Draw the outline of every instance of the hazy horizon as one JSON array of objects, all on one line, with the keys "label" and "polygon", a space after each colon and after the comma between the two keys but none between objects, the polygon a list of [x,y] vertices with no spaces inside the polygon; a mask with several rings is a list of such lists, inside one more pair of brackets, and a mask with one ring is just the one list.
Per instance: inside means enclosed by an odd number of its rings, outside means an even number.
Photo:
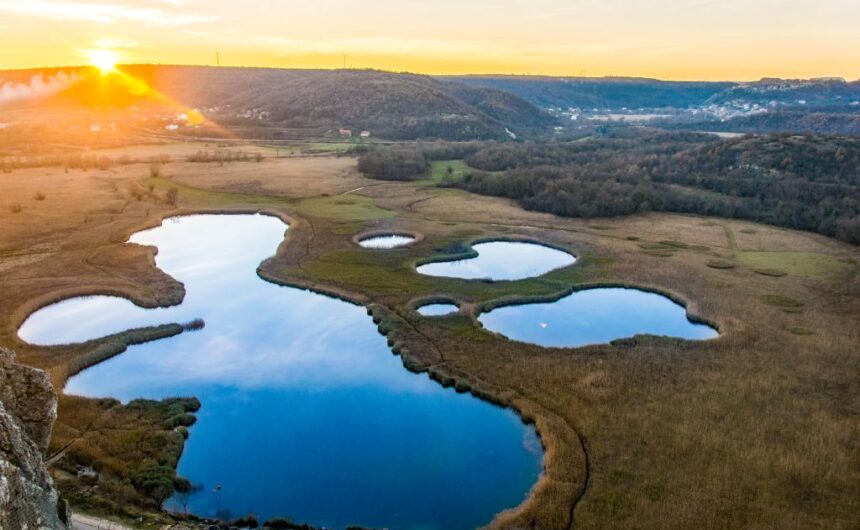
[{"label": "hazy horizon", "polygon": [[766,77],[788,78],[842,77],[849,80],[860,79],[860,42],[853,29],[860,25],[860,4],[846,0],[824,0],[813,5],[800,0],[774,1],[659,0],[648,5],[626,2],[537,0],[525,5],[514,1],[459,3],[450,0],[428,3],[381,0],[337,0],[322,6],[308,0],[297,0],[288,5],[252,0],[239,5],[221,0],[39,0],[23,2],[0,0],[0,49],[14,49],[16,53],[0,54],[0,69],[26,69],[88,64],[91,53],[106,50],[116,55],[118,62],[132,64],[215,65],[217,52],[222,66],[322,69],[353,68],[440,75],[536,75],[574,77],[637,77],[681,81],[751,81]]},{"label": "hazy horizon", "polygon": [[[840,78],[848,82],[860,82],[860,78],[847,78],[843,76],[781,77],[763,76],[751,79],[677,79],[641,76],[615,75],[565,75],[489,72],[477,72],[446,74],[438,74],[405,70],[395,70],[369,67],[365,68],[309,67],[242,65],[230,65],[163,63],[119,63],[115,65],[118,69],[140,67],[220,68],[228,69],[233,68],[264,69],[302,71],[375,71],[394,74],[425,75],[432,77],[501,77],[592,79],[596,80],[605,79],[617,79],[648,80],[662,82],[695,83],[748,83],[760,81],[764,79],[802,80]],[[42,70],[57,70],[94,68],[92,64],[80,63],[79,64],[35,66],[16,68],[0,68],[0,72],[26,72],[31,71],[36,73]]]}]

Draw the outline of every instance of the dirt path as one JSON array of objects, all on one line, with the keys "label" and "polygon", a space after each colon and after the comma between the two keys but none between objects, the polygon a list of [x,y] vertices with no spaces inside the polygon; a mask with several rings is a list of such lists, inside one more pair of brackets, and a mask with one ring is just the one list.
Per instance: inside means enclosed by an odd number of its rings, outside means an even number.
[{"label": "dirt path", "polygon": [[71,526],[72,530],[133,530],[132,528],[110,521],[87,515],[75,513],[71,517]]}]

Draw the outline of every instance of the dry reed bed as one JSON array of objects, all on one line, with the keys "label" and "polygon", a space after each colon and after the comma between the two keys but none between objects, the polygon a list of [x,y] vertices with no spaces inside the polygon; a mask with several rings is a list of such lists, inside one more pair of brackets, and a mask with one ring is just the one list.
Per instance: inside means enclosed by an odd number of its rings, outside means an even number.
[{"label": "dry reed bed", "polygon": [[[837,282],[793,276],[765,277],[741,264],[730,270],[708,268],[708,259],[732,260],[721,224],[695,217],[651,215],[610,221],[597,230],[586,221],[563,220],[518,209],[506,201],[418,187],[407,183],[384,183],[366,191],[375,204],[397,214],[391,219],[344,219],[296,212],[275,198],[267,209],[281,215],[292,214],[288,240],[258,271],[266,280],[318,290],[368,307],[409,370],[427,372],[442,384],[515,409],[538,428],[546,451],[545,473],[526,503],[496,517],[495,528],[631,528],[852,527],[860,508],[854,491],[860,473],[858,380],[860,295],[857,271]],[[130,174],[113,175],[118,185],[87,183],[93,210],[84,224],[79,210],[43,219],[45,228],[61,225],[62,230],[40,234],[40,242],[54,246],[46,259],[0,271],[0,303],[18,310],[5,313],[0,342],[22,351],[21,360],[44,367],[58,366],[86,353],[75,347],[49,349],[29,347],[18,340],[14,330],[32,305],[66,289],[109,288],[136,301],[175,299],[176,285],[152,267],[152,252],[119,243],[134,230],[181,211],[257,211],[263,207],[239,194],[179,194],[180,209],[120,196]],[[480,329],[467,314],[441,319],[420,319],[410,307],[414,299],[440,293],[455,297],[470,311],[500,303],[542,299],[588,285],[620,285],[651,289],[687,303],[689,313],[718,325],[723,336],[706,343],[644,337],[618,344],[572,349],[547,349],[508,341]],[[489,285],[447,282],[435,290],[414,272],[413,264],[450,243],[484,239],[525,238],[575,251],[581,263],[539,281]],[[775,236],[780,250],[804,249],[860,259],[857,249],[815,236],[722,219],[724,224],[745,229],[742,244],[766,249]],[[398,229],[423,233],[426,239],[377,262],[354,247],[351,237],[367,230]],[[373,283],[342,272],[355,266],[384,273],[397,281]],[[649,255],[638,246],[672,240],[685,244],[662,256]],[[761,302],[770,293],[802,302],[798,313]],[[17,239],[16,252],[27,252],[28,243]],[[85,418],[64,417],[73,424]]]}]

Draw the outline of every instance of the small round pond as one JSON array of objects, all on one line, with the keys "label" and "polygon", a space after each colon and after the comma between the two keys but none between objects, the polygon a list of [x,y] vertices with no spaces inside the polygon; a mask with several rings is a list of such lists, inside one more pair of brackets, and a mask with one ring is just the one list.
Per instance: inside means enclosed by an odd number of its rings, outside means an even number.
[{"label": "small round pond", "polygon": [[98,296],[72,299],[36,311],[20,328],[19,335],[32,344],[57,344],[83,341],[132,328],[202,318],[207,325],[202,330],[136,346],[69,379],[65,390],[71,394],[122,399],[197,396],[202,404],[179,463],[178,473],[198,487],[186,498],[172,497],[165,507],[208,517],[230,518],[254,512],[260,520],[282,516],[317,527],[342,528],[352,525],[393,529],[466,530],[487,525],[496,513],[521,503],[541,474],[542,450],[534,428],[524,425],[514,412],[440,386],[426,375],[411,374],[391,351],[364,308],[309,291],[266,283],[256,273],[257,266],[281,244],[287,226],[277,218],[257,215],[198,215],[165,220],[162,226],[132,235],[131,242],[158,247],[156,266],[185,284],[187,295],[180,306],[145,310],[122,298]]},{"label": "small round pond", "polygon": [[603,343],[640,334],[669,336],[695,340],[711,339],[718,336],[717,331],[708,325],[692,322],[687,317],[685,308],[666,297],[655,293],[625,288],[595,288],[576,292],[555,302],[504,306],[480,315],[479,320],[487,330],[500,333],[513,340],[551,347],[573,347]]},{"label": "small round pond", "polygon": [[440,277],[451,277],[465,279],[518,280],[542,275],[556,269],[571,265],[577,260],[574,256],[566,252],[535,243],[507,241],[493,241],[476,244],[472,247],[479,256],[460,260],[427,263],[418,267],[417,271],[422,274]]},{"label": "small round pond", "polygon": [[423,305],[417,308],[417,312],[421,315],[427,317],[445,316],[448,315],[453,314],[459,311],[459,307],[457,305],[450,303],[434,303]]},{"label": "small round pond", "polygon": [[391,249],[406,246],[414,242],[416,238],[410,235],[396,234],[385,234],[366,238],[359,241],[359,245],[364,248],[371,249]]}]

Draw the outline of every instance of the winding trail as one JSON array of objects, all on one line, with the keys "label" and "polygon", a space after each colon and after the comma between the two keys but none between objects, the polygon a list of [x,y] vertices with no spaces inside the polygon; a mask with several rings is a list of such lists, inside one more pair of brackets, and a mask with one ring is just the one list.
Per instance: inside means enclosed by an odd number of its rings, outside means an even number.
[{"label": "winding trail", "polygon": [[73,530],[133,530],[132,528],[112,521],[78,513],[73,513],[70,520],[70,525]]}]

